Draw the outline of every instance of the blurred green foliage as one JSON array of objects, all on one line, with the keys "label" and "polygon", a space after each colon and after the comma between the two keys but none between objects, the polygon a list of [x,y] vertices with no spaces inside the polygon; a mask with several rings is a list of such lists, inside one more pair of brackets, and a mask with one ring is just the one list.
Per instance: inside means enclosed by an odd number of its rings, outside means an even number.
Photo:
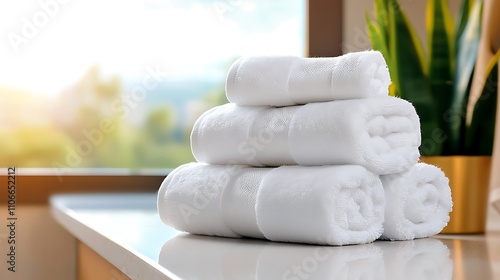
[{"label": "blurred green foliage", "polygon": [[[26,102],[34,98],[32,94],[0,88],[0,95],[3,100],[11,100],[0,104],[4,110],[0,114],[0,125],[3,117],[8,125],[0,126],[0,166],[33,167],[40,168],[84,168],[89,167],[126,168],[172,168],[187,162],[194,161],[190,147],[189,139],[192,123],[183,127],[181,133],[175,133],[176,108],[169,104],[158,104],[151,108],[140,102],[127,106],[122,83],[119,78],[104,79],[97,68],[93,66],[77,84],[61,94],[53,104],[42,98],[37,102]],[[198,114],[211,107],[227,102],[223,86],[219,89],[209,90],[199,102],[202,109]],[[50,106],[44,113],[36,112],[32,108]],[[19,121],[21,117],[32,114],[27,121]],[[142,109],[142,117],[132,116]],[[36,119],[44,119],[37,124]],[[24,110],[19,111],[22,106]]]},{"label": "blurred green foliage", "polygon": [[[425,52],[420,39],[404,11],[397,0],[374,0],[375,12],[372,18],[367,12],[366,17],[368,33],[374,49],[381,51],[387,62],[393,83],[390,89],[392,94],[412,102],[420,118],[422,138],[421,154],[426,156],[439,155],[491,155],[492,151],[497,92],[497,63],[500,53],[497,53],[489,63],[486,77],[481,77],[484,86],[478,102],[473,106],[468,107],[469,95],[478,49],[481,31],[482,0],[463,0],[461,8],[454,22],[451,16],[447,0],[428,0],[426,16],[427,22],[427,52]],[[467,115],[472,115],[472,122],[466,122]]]}]

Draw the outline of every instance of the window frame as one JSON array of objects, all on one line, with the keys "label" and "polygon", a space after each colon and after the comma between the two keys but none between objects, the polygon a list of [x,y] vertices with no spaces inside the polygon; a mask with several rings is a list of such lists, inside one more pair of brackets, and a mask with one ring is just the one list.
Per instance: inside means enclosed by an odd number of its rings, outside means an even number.
[{"label": "window frame", "polygon": [[[105,171],[90,168],[82,174],[72,174],[59,176],[47,168],[45,174],[30,175],[26,174],[17,175],[17,203],[24,204],[47,204],[50,196],[55,193],[124,192],[156,192],[163,180],[170,170],[165,168],[164,174],[151,174],[141,175],[132,173],[128,175],[112,169],[104,169]],[[343,0],[308,0],[306,7],[307,18],[306,23],[306,55],[310,57],[327,57],[342,55],[342,36]],[[0,175],[0,185],[7,186],[7,175]],[[6,196],[0,196],[0,204],[7,204]]]},{"label": "window frame", "polygon": [[308,0],[307,7],[307,55],[310,57],[327,57],[338,56],[342,54],[343,6],[343,0]]}]

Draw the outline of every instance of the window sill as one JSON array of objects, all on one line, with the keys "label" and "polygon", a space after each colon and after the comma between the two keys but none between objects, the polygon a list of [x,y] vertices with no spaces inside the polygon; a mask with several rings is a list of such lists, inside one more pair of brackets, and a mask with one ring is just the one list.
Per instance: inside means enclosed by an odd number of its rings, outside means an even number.
[{"label": "window sill", "polygon": [[[49,168],[33,169],[35,168],[16,168],[16,204],[47,204],[51,195],[59,193],[76,193],[127,192],[157,192],[162,181],[170,171],[170,169],[137,170],[123,169],[96,168],[88,169],[68,169],[64,174],[56,174],[53,169]],[[0,176],[0,185],[4,186],[8,185],[6,172]],[[0,204],[7,204],[7,196],[0,196]]]}]

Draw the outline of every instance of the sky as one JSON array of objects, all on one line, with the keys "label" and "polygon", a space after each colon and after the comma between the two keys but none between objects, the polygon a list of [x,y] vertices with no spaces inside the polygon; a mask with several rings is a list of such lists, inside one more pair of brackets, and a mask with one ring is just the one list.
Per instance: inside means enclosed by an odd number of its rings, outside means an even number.
[{"label": "sky", "polygon": [[0,85],[25,90],[42,95],[54,95],[77,81],[91,65],[99,65],[105,74],[118,75],[125,79],[141,79],[149,66],[172,74],[211,77],[220,77],[223,68],[213,66],[242,55],[276,54],[283,55],[304,55],[305,0],[279,0],[275,1],[255,0],[160,0],[125,1],[113,0],[31,0],[27,1],[0,1]]}]

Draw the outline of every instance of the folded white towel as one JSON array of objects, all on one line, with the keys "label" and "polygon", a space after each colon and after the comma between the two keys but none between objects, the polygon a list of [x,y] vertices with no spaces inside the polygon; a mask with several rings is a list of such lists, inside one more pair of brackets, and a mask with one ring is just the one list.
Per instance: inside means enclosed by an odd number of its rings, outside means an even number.
[{"label": "folded white towel", "polygon": [[213,108],[202,115],[195,123],[191,136],[191,145],[194,157],[200,162],[214,164],[244,164],[256,166],[357,164],[364,166],[371,171],[378,174],[388,174],[400,172],[409,168],[418,162],[419,155],[418,148],[421,139],[419,120],[414,108],[408,101],[394,97],[382,97],[363,99],[334,101],[279,108],[265,107],[246,107],[233,104],[227,104]]},{"label": "folded white towel", "polygon": [[384,232],[381,238],[393,240],[410,240],[416,238],[422,238],[437,234],[447,225],[452,207],[451,191],[449,185],[449,180],[441,170],[435,166],[423,163],[418,163],[407,171],[397,174],[381,176],[386,197],[386,202],[384,228]]},{"label": "folded white towel", "polygon": [[240,166],[221,166],[190,163],[179,167],[169,174],[160,187],[158,198],[158,211],[163,222],[179,230],[200,234],[234,237],[245,236],[280,241],[335,245],[356,244],[372,242],[381,236],[384,211],[384,198],[383,189],[379,177],[360,166],[323,166],[319,167],[287,166],[275,168],[255,168]]},{"label": "folded white towel", "polygon": [[229,101],[240,105],[263,106],[286,106],[316,102],[322,102],[336,100],[362,98],[388,95],[388,87],[391,83],[388,69],[385,61],[381,53],[377,51],[366,51],[349,53],[342,56],[326,58],[306,58],[283,56],[244,57],[237,60],[230,68],[226,81],[226,94]]}]

